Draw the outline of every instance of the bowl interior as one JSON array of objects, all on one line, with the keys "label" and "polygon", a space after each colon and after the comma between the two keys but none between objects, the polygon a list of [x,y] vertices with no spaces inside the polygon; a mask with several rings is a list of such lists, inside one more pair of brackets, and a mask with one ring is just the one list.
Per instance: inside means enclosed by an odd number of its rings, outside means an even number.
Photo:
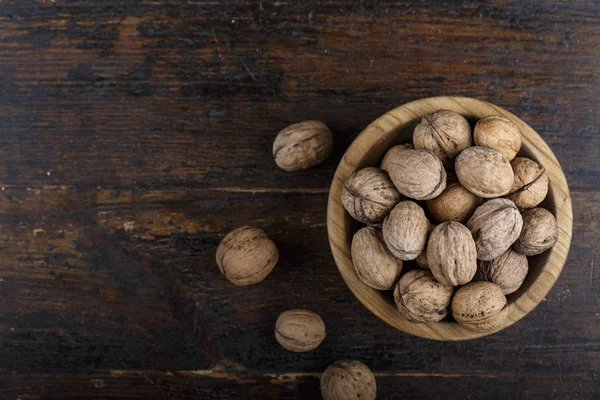
[{"label": "bowl interior", "polygon": [[[477,333],[469,331],[452,321],[425,324],[408,322],[396,309],[391,292],[383,292],[372,289],[360,281],[354,269],[350,255],[350,247],[353,234],[363,225],[351,218],[341,205],[341,196],[344,183],[353,172],[369,166],[378,166],[384,154],[391,146],[401,143],[412,143],[412,132],[424,115],[440,109],[452,110],[464,116],[473,127],[477,120],[492,115],[501,115],[509,119],[521,129],[523,142],[519,156],[528,157],[543,165],[549,178],[549,193],[541,206],[552,212],[557,219],[559,234],[558,242],[552,249],[529,259],[530,270],[524,283],[518,291],[508,296],[508,319],[495,332],[511,325],[537,306],[555,283],[565,263],[571,241],[572,215],[570,193],[562,170],[552,151],[538,134],[524,122],[504,109],[486,102],[462,97],[434,97],[405,104],[385,114],[373,122],[358,136],[345,153],[334,176],[328,200],[328,234],[333,255],[341,275],[356,297],[377,316],[393,326],[408,333],[427,338],[441,340],[466,340],[494,333]],[[425,209],[425,202],[417,202]],[[407,269],[415,262],[407,262]]]}]

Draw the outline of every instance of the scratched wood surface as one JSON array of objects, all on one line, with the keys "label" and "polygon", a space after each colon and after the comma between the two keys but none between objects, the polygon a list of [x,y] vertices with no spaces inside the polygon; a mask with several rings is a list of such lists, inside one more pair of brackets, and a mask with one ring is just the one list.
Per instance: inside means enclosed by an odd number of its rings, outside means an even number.
[{"label": "scratched wood surface", "polygon": [[[598,398],[600,394],[600,272],[593,270],[600,246],[600,3],[579,1],[388,2],[326,1],[282,2],[259,1],[69,1],[0,2],[0,399],[109,399],[318,398],[318,374],[336,359],[353,358],[367,363],[377,375],[379,398]],[[570,256],[558,282],[542,304],[518,324],[485,339],[458,343],[433,342],[405,335],[374,317],[355,299],[340,278],[330,253],[325,226],[328,187],[336,166],[349,143],[370,122],[389,109],[415,99],[445,94],[470,96],[495,103],[518,115],[544,137],[562,164],[572,192],[575,222]],[[214,262],[215,248],[229,230],[246,223],[264,228],[280,246],[281,262],[262,284],[241,288],[231,285],[220,274]],[[272,141],[279,128],[304,119],[319,119],[331,126],[337,144],[329,161],[308,171],[288,173],[276,169],[271,156]],[[328,338],[314,352],[293,355],[276,344],[271,328],[279,313],[294,306],[319,311],[328,327]]]}]

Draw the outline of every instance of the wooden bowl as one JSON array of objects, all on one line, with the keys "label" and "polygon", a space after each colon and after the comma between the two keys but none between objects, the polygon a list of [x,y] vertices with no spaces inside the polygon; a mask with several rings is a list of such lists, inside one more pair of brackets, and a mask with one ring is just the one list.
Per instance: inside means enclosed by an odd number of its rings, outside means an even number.
[{"label": "wooden bowl", "polygon": [[[356,297],[377,316],[394,327],[417,336],[438,340],[464,340],[478,338],[498,331],[511,325],[523,317],[537,306],[552,288],[566,261],[571,241],[572,227],[572,210],[570,192],[559,162],[543,139],[525,122],[502,108],[486,102],[464,97],[434,97],[411,102],[389,111],[365,128],[346,151],[335,173],[329,193],[327,219],[329,241],[335,261],[344,280]],[[362,225],[351,218],[342,205],[341,199],[344,183],[353,172],[369,166],[378,166],[385,152],[392,146],[399,143],[412,143],[413,130],[423,116],[440,109],[452,110],[464,116],[473,125],[477,120],[492,115],[500,115],[506,117],[518,126],[522,133],[522,147],[519,155],[529,157],[544,166],[549,179],[549,193],[541,206],[551,211],[558,221],[558,241],[552,249],[529,259],[530,270],[524,283],[518,291],[508,296],[508,316],[505,323],[493,332],[477,333],[465,329],[452,320],[435,323],[413,323],[403,318],[397,310],[391,293],[374,290],[363,283],[356,274],[350,254],[352,236]]]}]

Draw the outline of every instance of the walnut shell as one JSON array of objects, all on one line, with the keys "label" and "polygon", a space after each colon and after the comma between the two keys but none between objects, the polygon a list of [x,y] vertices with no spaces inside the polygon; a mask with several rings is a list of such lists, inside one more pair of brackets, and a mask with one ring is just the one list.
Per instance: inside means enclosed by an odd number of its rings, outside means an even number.
[{"label": "walnut shell", "polygon": [[471,282],[457,290],[452,301],[451,306],[453,316],[459,324],[469,330],[476,332],[489,332],[499,328],[506,318],[507,310],[507,300],[500,287],[494,283],[488,282]]},{"label": "walnut shell", "polygon": [[429,266],[426,253],[427,253],[427,245],[423,250],[415,260],[415,261],[419,268],[427,270],[431,269],[429,267]]},{"label": "walnut shell", "polygon": [[371,224],[381,222],[385,217],[400,200],[401,196],[390,179],[386,172],[374,167],[368,167],[360,170],[352,174],[348,179],[344,186],[342,196],[342,203],[346,209],[354,219],[367,224]]},{"label": "walnut shell", "polygon": [[429,224],[422,208],[412,201],[404,201],[397,204],[384,221],[382,226],[383,236],[385,242],[391,252],[397,257],[403,260],[413,260],[419,255],[425,246]]},{"label": "walnut shell", "polygon": [[285,171],[303,170],[319,164],[329,157],[333,148],[333,135],[327,126],[321,122],[317,121],[305,121],[288,126],[280,131],[276,137],[273,144],[273,155],[278,166]]},{"label": "walnut shell", "polygon": [[450,285],[455,286],[466,284],[472,280],[477,270],[477,252],[475,244],[469,229],[460,223],[453,221],[449,221],[438,225],[433,231],[430,236],[427,245],[427,259],[429,267],[434,276],[439,282]]},{"label": "walnut shell", "polygon": [[384,242],[382,233],[379,228],[369,226],[363,228],[356,232],[353,238],[351,246],[351,254],[353,263],[358,276],[362,282],[375,289],[380,290],[391,290],[394,286],[401,274],[403,262],[391,253]]},{"label": "walnut shell", "polygon": [[390,156],[387,168],[392,181],[401,194],[414,199],[421,200],[425,200],[435,198],[445,189],[446,183],[446,173],[441,162],[436,156],[429,152],[424,150],[409,150],[399,151],[394,153]]},{"label": "walnut shell", "polygon": [[443,192],[437,197],[433,199],[427,200],[426,204],[429,211],[434,222],[439,223],[447,221],[455,221],[464,223],[468,220],[475,210],[481,203],[481,197],[474,194],[469,191],[460,184],[454,175],[448,174],[447,185]]},{"label": "walnut shell", "polygon": [[488,261],[479,260],[477,272],[475,276],[475,280],[482,281],[488,281],[497,284],[505,295],[515,292],[521,287],[528,273],[528,261],[526,256],[519,254],[511,249],[509,249],[498,257]]},{"label": "walnut shell", "polygon": [[392,147],[387,151],[381,162],[380,168],[388,173],[391,165],[391,160],[393,160],[396,154],[399,152],[410,149],[414,149],[412,144],[400,144]]},{"label": "walnut shell", "polygon": [[313,312],[301,309],[284,311],[278,318],[275,325],[275,337],[282,347],[290,351],[297,352],[305,352],[310,351],[319,346],[326,336],[326,332],[325,325],[320,316]]},{"label": "walnut shell", "polygon": [[518,127],[508,119],[500,116],[489,116],[478,121],[474,129],[474,141],[476,145],[492,149],[500,152],[510,162],[520,150],[522,142],[521,133]]},{"label": "walnut shell", "polygon": [[222,274],[235,285],[242,286],[253,284],[262,281],[272,270],[275,266],[278,260],[278,250],[275,244],[266,234],[262,229],[247,226],[243,226],[232,231],[226,235],[217,248],[216,257],[217,264]]},{"label": "walnut shell", "polygon": [[399,281],[394,291],[394,300],[400,313],[407,319],[413,322],[436,322],[441,320],[447,316],[447,308],[450,303],[452,296],[454,290],[452,286],[444,284],[436,280],[430,271],[416,270],[411,270],[404,275]]},{"label": "walnut shell", "polygon": [[452,111],[444,110],[440,110],[424,116],[419,124],[415,127],[413,137],[414,148],[427,150],[437,156],[442,162],[445,168],[451,168],[457,155],[467,148],[471,146],[472,142],[471,131],[470,125],[464,117]]},{"label": "walnut shell", "polygon": [[514,174],[514,180],[511,192],[506,196],[511,200],[521,209],[532,208],[540,204],[546,197],[548,190],[548,178],[543,167],[534,161],[524,157],[516,157],[511,162]]},{"label": "walnut shell", "polygon": [[518,238],[523,224],[523,220],[519,211],[513,202],[507,199],[498,198],[490,200],[477,208],[472,216],[467,223],[467,226],[470,230],[474,239],[477,251],[477,258],[482,260],[489,261],[499,256],[507,250]]},{"label": "walnut shell", "polygon": [[364,364],[360,362],[351,360],[340,360],[329,366],[322,375],[320,385],[321,393],[324,400],[346,400],[350,399],[369,400],[376,400],[376,382],[375,377],[369,368]]},{"label": "walnut shell", "polygon": [[476,195],[486,198],[492,198],[506,195],[510,192],[514,179],[512,167],[507,159],[497,151],[483,147],[470,147],[461,153],[456,159],[455,164],[455,168],[458,179],[465,188]]},{"label": "walnut shell", "polygon": [[519,237],[513,245],[513,249],[519,253],[528,256],[540,254],[553,246],[558,241],[558,236],[557,221],[550,211],[538,207],[523,211],[522,215],[523,221],[523,226]]}]

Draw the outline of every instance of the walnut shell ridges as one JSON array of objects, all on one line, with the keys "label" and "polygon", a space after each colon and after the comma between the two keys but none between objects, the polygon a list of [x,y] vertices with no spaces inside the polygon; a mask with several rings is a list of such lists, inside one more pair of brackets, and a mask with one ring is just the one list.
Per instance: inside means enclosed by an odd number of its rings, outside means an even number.
[{"label": "walnut shell ridges", "polygon": [[476,195],[486,198],[491,198],[503,196],[509,193],[513,184],[514,179],[512,167],[507,159],[497,151],[482,147],[475,146],[467,149],[460,154],[456,159],[455,164],[455,168],[458,179],[465,188]]},{"label": "walnut shell ridges", "polygon": [[278,260],[278,250],[275,244],[262,229],[247,226],[243,226],[232,231],[226,235],[217,248],[216,257],[217,264],[222,274],[230,281],[236,285],[243,286],[260,282],[270,273],[275,266]]},{"label": "walnut shell ridges", "polygon": [[358,361],[346,360],[340,360],[329,366],[322,375],[320,385],[321,393],[324,400],[347,400],[351,399],[372,400],[376,400],[376,381],[374,376],[370,369],[364,364]]},{"label": "walnut shell ridges", "polygon": [[412,201],[404,201],[397,204],[384,221],[382,226],[383,236],[385,242],[391,252],[397,257],[403,260],[413,260],[420,254],[425,246],[426,242],[429,223],[422,208]]},{"label": "walnut shell ridges", "polygon": [[367,224],[377,223],[382,221],[385,217],[401,199],[401,195],[392,182],[386,172],[374,167],[368,167],[360,170],[352,174],[348,179],[344,186],[342,194],[342,202],[345,208],[354,219]]},{"label": "walnut shell ridges", "polygon": [[486,261],[491,260],[499,256],[503,253],[516,241],[520,234],[523,224],[523,220],[519,211],[513,202],[507,199],[499,198],[490,200],[477,208],[472,216],[467,223],[467,226],[471,231],[477,250],[477,258]]},{"label": "walnut shell ridges", "polygon": [[381,161],[380,168],[388,173],[391,166],[392,161],[395,157],[397,153],[406,150],[413,149],[413,144],[400,144],[392,147],[387,151],[384,157]]},{"label": "walnut shell ridges", "polygon": [[400,276],[403,264],[402,260],[395,257],[389,250],[384,242],[382,233],[379,228],[369,226],[363,228],[356,232],[353,238],[351,246],[351,254],[353,263],[358,276],[364,283],[373,288],[379,290],[391,290]]},{"label": "walnut shell ridges", "polygon": [[450,303],[454,289],[450,286],[437,281],[429,271],[417,270],[411,270],[402,277],[396,286],[394,293],[394,300],[399,311],[405,318],[412,322],[438,322],[447,316],[447,308]]},{"label": "walnut shell ridges", "polygon": [[319,346],[326,336],[326,330],[325,325],[320,316],[315,313],[308,310],[299,309],[284,311],[277,319],[275,327],[275,335],[276,339],[285,349],[295,352],[305,352],[310,351]]},{"label": "walnut shell ridges", "polygon": [[387,168],[392,181],[400,193],[413,199],[420,200],[428,200],[436,197],[446,188],[446,172],[441,161],[433,154],[425,150],[408,150],[396,152],[390,156]]},{"label": "walnut shell ridges", "polygon": [[472,280],[477,270],[477,252],[475,243],[468,228],[458,222],[450,221],[437,225],[431,234],[428,241],[427,248],[427,261],[430,269],[436,279],[440,282],[448,285],[457,286],[466,284]]},{"label": "walnut shell ridges", "polygon": [[523,221],[523,228],[518,238],[512,248],[519,253],[528,256],[540,254],[553,246],[558,241],[558,236],[557,221],[550,211],[538,207],[523,211],[522,215]]},{"label": "walnut shell ridges", "polygon": [[505,295],[515,292],[521,287],[528,273],[528,262],[527,257],[509,249],[498,257],[488,261],[479,260],[475,280],[482,281],[488,281],[497,284]]},{"label": "walnut shell ridges", "polygon": [[507,299],[498,285],[490,282],[472,282],[457,290],[451,304],[452,312],[455,319],[458,323],[467,329],[476,332],[489,332],[494,330],[501,326],[506,317],[507,311]]},{"label": "walnut shell ridges", "polygon": [[510,162],[520,150],[522,142],[521,133],[519,129],[516,125],[506,118],[501,116],[489,116],[478,121],[474,129],[474,141],[476,145],[492,149],[499,152]]},{"label": "walnut shell ridges", "polygon": [[546,197],[548,190],[548,178],[543,167],[534,161],[524,157],[516,157],[510,162],[514,172],[514,181],[511,192],[506,196],[516,204],[518,208],[523,209],[532,208],[540,204]]},{"label": "walnut shell ridges", "polygon": [[441,160],[445,168],[449,168],[453,165],[455,157],[472,144],[471,129],[469,124],[465,118],[459,114],[455,112],[447,110],[439,110],[435,112],[424,116],[421,121],[415,128],[413,136],[413,144],[416,149],[423,149],[431,152]]},{"label": "walnut shell ridges", "polygon": [[273,144],[273,155],[278,166],[285,171],[303,170],[319,164],[329,157],[333,148],[333,135],[327,126],[321,122],[317,121],[305,121],[288,126],[280,131],[276,137]]}]

